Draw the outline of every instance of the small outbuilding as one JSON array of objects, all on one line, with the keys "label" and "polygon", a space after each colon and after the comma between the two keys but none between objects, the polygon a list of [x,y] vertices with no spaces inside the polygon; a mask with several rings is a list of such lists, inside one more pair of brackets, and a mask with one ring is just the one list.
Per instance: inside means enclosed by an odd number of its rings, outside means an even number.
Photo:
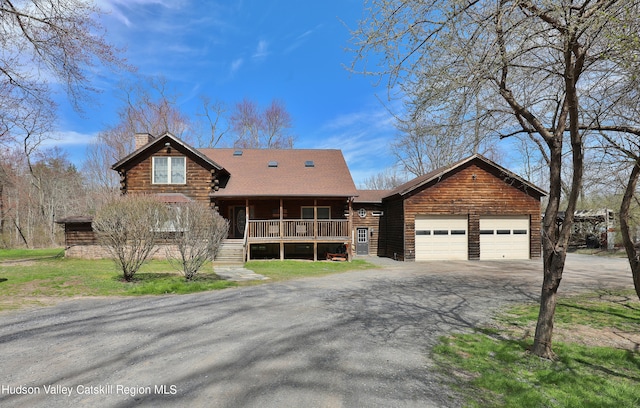
[{"label": "small outbuilding", "polygon": [[527,259],[541,257],[541,197],[545,196],[546,192],[483,156],[476,154],[447,167],[439,169],[405,183],[391,192],[382,200],[383,214],[380,220],[380,240],[378,248],[378,255],[406,261],[451,260]]}]

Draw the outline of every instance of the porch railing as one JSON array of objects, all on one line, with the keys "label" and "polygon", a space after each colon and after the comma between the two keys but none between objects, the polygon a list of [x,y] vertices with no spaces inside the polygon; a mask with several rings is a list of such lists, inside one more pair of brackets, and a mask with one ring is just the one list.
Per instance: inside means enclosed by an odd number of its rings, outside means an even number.
[{"label": "porch railing", "polygon": [[331,239],[347,239],[350,237],[348,220],[313,220],[303,219],[293,220],[289,219],[285,220],[250,220],[248,224],[249,228],[248,241],[277,239],[298,240],[320,239],[324,238]]}]

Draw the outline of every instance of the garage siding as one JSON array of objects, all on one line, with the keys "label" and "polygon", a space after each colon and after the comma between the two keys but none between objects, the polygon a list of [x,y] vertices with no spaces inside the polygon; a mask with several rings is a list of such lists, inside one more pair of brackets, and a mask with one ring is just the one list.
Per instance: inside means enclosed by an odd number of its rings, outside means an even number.
[{"label": "garage siding", "polygon": [[[474,160],[457,168],[431,183],[420,187],[403,197],[394,197],[389,200],[398,209],[398,202],[404,202],[403,216],[404,220],[404,260],[415,260],[416,242],[415,227],[416,217],[428,216],[465,216],[468,221],[468,259],[475,260],[480,259],[480,228],[479,221],[481,216],[525,216],[530,220],[529,235],[529,253],[531,257],[539,257],[541,249],[540,238],[540,227],[541,217],[539,196],[526,192],[494,167],[480,160]],[[397,235],[389,235],[387,244],[390,248],[395,243],[397,248],[401,240]],[[392,219],[388,223],[395,223]]]}]

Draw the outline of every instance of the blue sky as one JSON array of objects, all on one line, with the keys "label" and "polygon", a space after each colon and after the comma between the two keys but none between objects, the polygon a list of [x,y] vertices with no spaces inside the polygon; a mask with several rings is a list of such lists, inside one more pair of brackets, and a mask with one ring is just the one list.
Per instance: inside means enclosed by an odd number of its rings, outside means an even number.
[{"label": "blue sky", "polygon": [[[119,47],[126,47],[125,56],[129,63],[138,67],[140,75],[160,75],[166,78],[170,87],[180,93],[179,108],[192,116],[198,108],[200,94],[231,105],[247,97],[264,107],[275,98],[284,102],[293,119],[297,148],[340,148],[343,152],[357,186],[368,177],[384,170],[394,163],[388,148],[396,134],[392,116],[380,101],[387,103],[385,87],[374,87],[375,78],[350,73],[346,68],[355,56],[348,51],[350,34],[349,28],[355,28],[364,11],[362,0],[335,0],[313,1],[289,0],[272,1],[258,0],[231,1],[165,0],[101,0],[97,3],[110,14],[103,21],[109,42]],[[68,151],[72,160],[80,161],[85,147],[101,129],[116,122],[116,86],[120,78],[116,75],[100,78],[96,84],[102,91],[96,98],[96,105],[87,106],[84,118],[62,105],[61,139],[57,143]]]}]

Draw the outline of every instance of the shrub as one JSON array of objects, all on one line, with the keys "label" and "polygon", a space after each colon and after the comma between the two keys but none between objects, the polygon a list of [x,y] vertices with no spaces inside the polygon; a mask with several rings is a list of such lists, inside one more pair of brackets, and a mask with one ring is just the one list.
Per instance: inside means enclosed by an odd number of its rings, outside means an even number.
[{"label": "shrub", "polygon": [[167,257],[171,263],[181,270],[187,281],[192,280],[198,271],[205,262],[214,258],[222,242],[228,233],[229,223],[215,211],[204,204],[196,202],[191,202],[175,208],[171,221],[175,232],[172,241],[177,250],[173,252],[167,251]]},{"label": "shrub", "polygon": [[105,204],[97,213],[93,221],[93,227],[99,243],[104,247],[121,270],[126,281],[131,281],[134,275],[148,258],[152,255],[156,245],[157,239],[162,233],[162,228],[166,222],[168,213],[166,205],[150,196],[140,195],[125,195],[117,198]]}]

